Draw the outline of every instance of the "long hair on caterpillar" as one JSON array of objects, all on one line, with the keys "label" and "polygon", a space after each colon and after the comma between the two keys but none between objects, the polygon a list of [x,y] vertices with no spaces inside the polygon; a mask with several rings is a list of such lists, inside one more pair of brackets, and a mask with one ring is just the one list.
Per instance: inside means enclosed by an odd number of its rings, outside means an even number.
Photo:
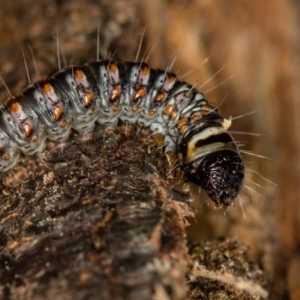
[{"label": "long hair on caterpillar", "polygon": [[[244,181],[243,186],[240,193],[237,197],[238,203],[242,211],[243,217],[246,218],[246,213],[243,206],[243,197],[245,197],[245,194],[249,193],[253,196],[266,200],[264,193],[266,189],[265,184],[270,185],[274,187],[279,187],[276,183],[266,177],[257,170],[253,165],[258,163],[257,159],[261,159],[269,161],[273,163],[276,161],[270,157],[262,155],[253,151],[247,150],[247,145],[252,142],[248,140],[240,140],[240,136],[248,136],[256,138],[260,138],[261,134],[259,133],[243,131],[233,130],[227,129],[234,138],[236,144],[238,145],[240,154],[242,158],[245,171]],[[209,205],[209,201],[210,197],[206,190],[196,186],[192,189],[193,193],[193,198],[201,200]],[[231,125],[231,122],[243,118],[245,118],[251,115],[255,115],[258,111],[254,111],[247,113],[243,114],[234,117],[230,117],[227,122]],[[262,180],[264,183],[258,183],[258,179]],[[221,106],[226,97],[225,97],[218,107]],[[198,203],[193,206],[198,207]],[[251,160],[253,157],[255,161]],[[234,206],[234,203],[231,204]],[[214,87],[210,89],[214,89]],[[201,190],[203,190],[203,194]]]},{"label": "long hair on caterpillar", "polygon": [[[191,85],[179,80],[176,74],[169,72],[169,68],[165,70],[151,69],[145,61],[117,63],[110,59],[99,60],[99,37],[97,44],[97,60],[82,66],[71,65],[61,69],[58,37],[57,40],[57,53],[59,70],[49,78],[31,83],[28,75],[29,86],[16,96],[11,96],[8,90],[9,97],[1,107],[0,118],[0,138],[1,158],[0,169],[3,173],[17,163],[20,152],[29,155],[43,152],[46,140],[63,142],[68,139],[71,128],[83,135],[92,131],[96,122],[109,126],[115,126],[119,120],[141,126],[149,127],[153,133],[163,135],[166,154],[175,153],[179,160],[179,165],[185,182],[191,182],[203,188],[218,207],[226,208],[231,205],[242,187],[244,178],[244,166],[240,156],[238,147],[231,135],[227,130],[231,123],[220,115],[217,106],[207,101],[204,95]],[[136,61],[140,50],[140,46],[136,56]]]}]

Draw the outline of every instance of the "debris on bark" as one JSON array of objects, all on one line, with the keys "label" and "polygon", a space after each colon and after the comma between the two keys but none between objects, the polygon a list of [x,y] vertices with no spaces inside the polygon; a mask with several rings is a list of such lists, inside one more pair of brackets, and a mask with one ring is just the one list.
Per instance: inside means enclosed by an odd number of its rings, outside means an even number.
[{"label": "debris on bark", "polygon": [[87,142],[77,141],[75,135],[63,145],[48,144],[48,149],[42,158],[23,157],[21,162],[9,172],[1,174],[0,230],[1,234],[0,273],[0,297],[10,299],[99,299],[100,294],[102,299],[183,299],[186,291],[185,276],[185,269],[188,258],[185,234],[186,218],[194,215],[189,205],[189,194],[175,190],[172,184],[173,180],[164,154],[149,137],[149,131],[142,131],[137,135],[129,126],[119,126],[117,130],[103,131],[99,137]]}]

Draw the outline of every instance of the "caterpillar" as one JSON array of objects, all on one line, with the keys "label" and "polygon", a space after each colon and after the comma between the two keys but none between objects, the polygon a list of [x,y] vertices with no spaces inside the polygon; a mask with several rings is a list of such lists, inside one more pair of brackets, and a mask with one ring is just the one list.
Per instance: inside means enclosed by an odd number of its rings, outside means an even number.
[{"label": "caterpillar", "polygon": [[228,130],[228,121],[221,116],[216,105],[207,101],[202,93],[189,84],[179,80],[174,73],[157,69],[152,69],[144,62],[115,62],[111,60],[99,60],[80,66],[71,66],[61,69],[49,78],[45,80],[40,80],[27,86],[21,93],[15,96],[11,96],[1,105],[0,118],[0,172],[7,171],[15,165],[22,151],[26,156],[44,151],[46,139],[61,142],[68,139],[71,128],[82,134],[92,131],[96,122],[110,126],[116,125],[119,120],[148,127],[153,133],[164,135],[165,153],[175,153],[180,162],[180,167],[183,172],[185,182],[192,183],[202,187],[218,207],[226,208],[231,205],[243,186],[244,174],[245,169],[236,143]]}]

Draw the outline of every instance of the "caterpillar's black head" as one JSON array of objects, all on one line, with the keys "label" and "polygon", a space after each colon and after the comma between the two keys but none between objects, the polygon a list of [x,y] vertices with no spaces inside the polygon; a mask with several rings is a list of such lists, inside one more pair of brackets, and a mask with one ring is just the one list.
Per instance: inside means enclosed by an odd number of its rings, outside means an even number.
[{"label": "caterpillar's black head", "polygon": [[219,207],[225,208],[230,206],[240,191],[243,184],[244,176],[244,165],[239,155],[236,151],[224,149],[210,153],[199,159],[191,163],[184,166],[186,180],[190,181],[204,189],[208,195],[215,203]]},{"label": "caterpillar's black head", "polygon": [[238,147],[230,133],[223,127],[224,119],[216,112],[212,112],[203,117],[183,134],[180,140],[178,149],[182,159],[182,168],[184,172],[185,181],[194,183],[204,189],[208,195],[215,203],[219,207],[226,208],[232,204],[242,187],[244,178],[244,165],[239,153]]}]

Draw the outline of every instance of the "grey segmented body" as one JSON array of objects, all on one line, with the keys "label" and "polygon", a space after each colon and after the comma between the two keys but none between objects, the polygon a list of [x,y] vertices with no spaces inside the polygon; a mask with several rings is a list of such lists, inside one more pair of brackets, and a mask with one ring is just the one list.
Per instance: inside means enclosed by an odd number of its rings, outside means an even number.
[{"label": "grey segmented body", "polygon": [[[70,127],[83,134],[92,131],[96,122],[110,126],[116,125],[119,120],[148,127],[153,133],[164,135],[165,151],[176,153],[179,157],[186,181],[195,183],[204,188],[215,203],[219,206],[228,207],[237,195],[243,183],[244,173],[244,167],[236,143],[223,125],[224,119],[220,115],[216,107],[205,99],[204,95],[188,84],[178,80],[175,74],[160,70],[154,70],[144,63],[117,63],[112,61],[105,60],[89,63],[81,67],[71,66],[60,70],[48,79],[39,81],[27,87],[17,96],[8,98],[1,107],[0,118],[0,171],[4,172],[14,166],[18,159],[21,150],[26,156],[44,151],[46,140],[61,141],[68,139]],[[215,159],[217,163],[205,164],[212,155],[217,155]],[[203,179],[203,169],[208,175],[204,182],[199,176],[200,172]]]}]

